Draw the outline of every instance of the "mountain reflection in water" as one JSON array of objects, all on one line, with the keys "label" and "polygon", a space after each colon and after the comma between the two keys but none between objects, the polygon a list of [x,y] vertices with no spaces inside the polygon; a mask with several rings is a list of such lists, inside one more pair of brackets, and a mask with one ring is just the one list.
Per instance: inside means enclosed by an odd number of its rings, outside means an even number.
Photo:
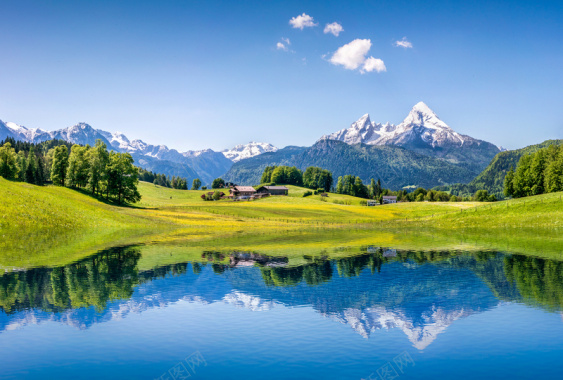
[{"label": "mountain reflection in water", "polygon": [[290,266],[287,258],[270,256],[253,252],[202,252],[201,262],[181,263],[141,271],[137,268],[142,253],[137,246],[110,249],[84,260],[59,268],[38,268],[25,271],[7,272],[0,276],[0,332],[46,321],[55,321],[85,329],[95,324],[122,318],[131,312],[139,313],[151,308],[163,307],[181,300],[203,303],[221,302],[258,311],[268,310],[280,304],[290,307],[311,307],[323,316],[348,325],[363,337],[368,338],[375,330],[398,328],[404,332],[414,347],[421,350],[429,345],[456,320],[491,309],[503,302],[522,303],[551,312],[560,312],[563,308],[563,263],[534,257],[487,252],[478,253],[403,251],[366,246],[363,254],[335,259],[303,256],[302,265]]}]

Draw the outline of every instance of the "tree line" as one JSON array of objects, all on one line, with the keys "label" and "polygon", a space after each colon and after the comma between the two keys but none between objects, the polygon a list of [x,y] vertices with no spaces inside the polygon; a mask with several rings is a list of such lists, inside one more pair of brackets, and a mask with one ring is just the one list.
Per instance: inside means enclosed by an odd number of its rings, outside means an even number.
[{"label": "tree line", "polygon": [[406,189],[395,191],[383,187],[380,178],[376,181],[372,178],[369,184],[365,185],[359,176],[351,175],[347,175],[338,177],[337,184],[333,187],[332,173],[330,171],[316,167],[308,167],[304,173],[295,167],[283,166],[269,166],[265,168],[261,178],[261,183],[291,184],[317,190],[322,189],[327,192],[349,195],[366,199],[374,199],[383,202],[383,196],[397,196],[397,201],[404,202],[455,202],[468,201],[493,202],[497,200],[496,196],[488,193],[486,190],[477,190],[473,196],[467,196],[463,197],[454,195],[447,192],[432,189],[428,190],[418,186],[413,192]]},{"label": "tree line", "polygon": [[17,141],[12,138],[8,138],[0,143],[0,175],[6,179],[11,180],[18,180],[37,185],[42,185],[50,179],[51,168],[53,155],[53,149],[57,146],[66,145],[69,150],[72,144],[62,140],[51,140],[35,144],[27,142]]},{"label": "tree line", "polygon": [[517,198],[554,192],[563,191],[563,146],[552,145],[541,149],[534,153],[523,155],[520,159],[515,170],[511,167],[505,178],[504,185],[504,194],[507,196]]},{"label": "tree line", "polygon": [[264,170],[261,179],[261,184],[271,183],[289,185],[301,186],[312,189],[324,189],[327,193],[331,190],[333,182],[332,172],[318,167],[309,167],[303,172],[295,167],[283,166],[267,166]]},{"label": "tree line", "polygon": [[94,147],[75,144],[69,147],[69,143],[58,140],[37,144],[17,142],[9,138],[0,148],[0,176],[10,180],[19,180],[38,185],[42,185],[50,179],[54,185],[86,190],[96,196],[100,196],[119,203],[128,202],[134,203],[140,200],[141,196],[137,189],[139,169],[133,165],[134,161],[130,153],[119,153],[107,150],[107,145],[98,139]]},{"label": "tree line", "polygon": [[497,200],[495,195],[491,195],[485,190],[477,190],[473,196],[460,197],[444,191],[440,191],[432,189],[428,190],[421,187],[416,188],[414,191],[403,190],[393,191],[382,186],[380,178],[376,181],[372,178],[369,185],[365,185],[360,177],[352,175],[345,175],[338,178],[337,184],[334,192],[367,199],[373,199],[383,203],[383,196],[397,196],[397,202],[457,202],[466,201],[493,202]]},{"label": "tree line", "polygon": [[171,188],[175,189],[186,190],[188,189],[187,183],[187,179],[177,176],[172,176],[172,177],[139,168],[139,180],[142,181],[152,183],[159,186]]}]

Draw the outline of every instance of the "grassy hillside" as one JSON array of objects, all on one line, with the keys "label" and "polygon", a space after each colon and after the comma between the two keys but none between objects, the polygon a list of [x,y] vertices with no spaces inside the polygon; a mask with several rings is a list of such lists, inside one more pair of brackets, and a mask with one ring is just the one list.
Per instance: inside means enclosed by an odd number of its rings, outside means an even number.
[{"label": "grassy hillside", "polygon": [[409,248],[420,246],[430,249],[464,249],[483,246],[495,248],[525,247],[536,254],[559,251],[562,243],[563,206],[559,193],[489,204],[467,202],[459,203],[407,203],[370,207],[360,205],[361,199],[345,195],[331,194],[325,199],[319,196],[301,197],[307,189],[291,186],[289,196],[271,197],[256,201],[231,201],[203,202],[200,197],[203,191],[184,191],[165,188],[141,182],[139,188],[143,198],[135,207],[117,207],[73,190],[52,186],[38,187],[22,183],[6,181],[0,178],[0,267],[7,269],[70,262],[111,246],[131,244],[157,244],[163,247],[174,247],[180,257],[182,252],[232,248],[266,250],[281,254],[289,252],[321,252],[329,247],[375,245]]}]

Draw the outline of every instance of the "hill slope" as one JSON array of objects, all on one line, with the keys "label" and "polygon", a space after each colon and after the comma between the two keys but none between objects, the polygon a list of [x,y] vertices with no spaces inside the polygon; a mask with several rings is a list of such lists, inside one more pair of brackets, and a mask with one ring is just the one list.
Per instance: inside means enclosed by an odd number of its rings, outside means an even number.
[{"label": "hill slope", "polygon": [[526,154],[530,154],[551,145],[563,145],[563,140],[548,140],[538,144],[529,146],[515,150],[501,152],[496,155],[485,169],[468,184],[455,184],[450,186],[440,187],[437,189],[444,190],[448,190],[457,195],[472,195],[476,190],[485,189],[490,193],[495,194],[499,197],[504,197],[503,193],[505,176],[511,167],[516,168],[521,157]]}]

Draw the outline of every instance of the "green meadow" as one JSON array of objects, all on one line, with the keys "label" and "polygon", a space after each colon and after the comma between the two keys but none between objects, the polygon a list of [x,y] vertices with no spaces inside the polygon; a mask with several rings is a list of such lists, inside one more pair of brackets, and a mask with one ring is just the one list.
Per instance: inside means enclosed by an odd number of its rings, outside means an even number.
[{"label": "green meadow", "polygon": [[139,188],[143,200],[132,206],[120,207],[75,190],[52,186],[39,187],[19,182],[12,182],[0,179],[0,267],[6,270],[39,266],[62,265],[82,258],[108,247],[124,245],[142,245],[144,267],[190,260],[202,260],[202,252],[250,251],[300,260],[303,256],[338,255],[359,252],[369,246],[377,246],[419,250],[500,250],[560,259],[563,249],[563,202],[559,193],[493,203],[461,202],[421,202],[368,207],[361,205],[362,199],[334,193],[323,199],[320,195],[302,196],[307,189],[291,186],[289,196],[271,197],[253,201],[204,201],[200,198],[204,191],[175,190],[141,182]]}]

